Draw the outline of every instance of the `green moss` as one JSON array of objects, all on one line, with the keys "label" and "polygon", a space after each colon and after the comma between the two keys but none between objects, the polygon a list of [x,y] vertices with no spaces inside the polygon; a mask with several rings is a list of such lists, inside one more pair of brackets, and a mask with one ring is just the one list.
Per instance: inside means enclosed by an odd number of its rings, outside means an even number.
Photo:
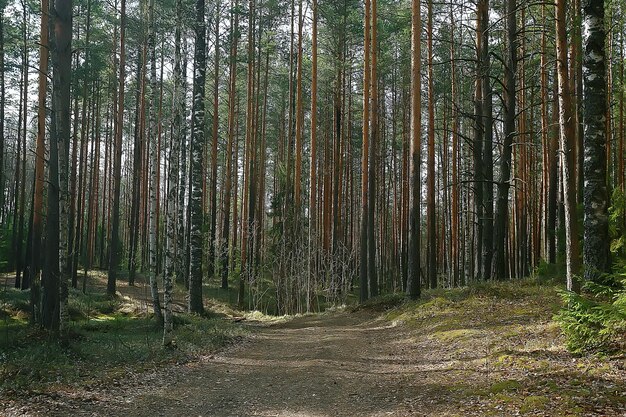
[{"label": "green moss", "polygon": [[175,319],[175,349],[163,349],[162,344],[163,331],[151,314],[141,314],[129,305],[138,304],[137,300],[126,297],[111,298],[102,293],[83,294],[79,291],[72,290],[69,297],[70,317],[70,326],[67,343],[60,344],[55,335],[28,325],[30,317],[20,306],[28,301],[28,295],[22,291],[0,291],[0,393],[30,389],[44,389],[50,382],[71,383],[78,381],[100,381],[125,375],[129,370],[138,371],[156,366],[160,363],[185,361],[197,354],[208,353],[236,340],[249,333],[248,328],[217,317],[176,314]]},{"label": "green moss", "polygon": [[546,387],[549,391],[554,392],[556,392],[560,390],[560,388],[558,384],[554,381],[552,380],[548,380],[543,382],[545,388]]},{"label": "green moss", "polygon": [[502,403],[509,404],[514,404],[517,399],[518,398],[511,395],[500,392],[493,397],[496,401],[504,402]]},{"label": "green moss", "polygon": [[490,388],[490,393],[495,394],[501,393],[505,391],[515,391],[521,388],[522,384],[516,380],[502,380],[504,381],[499,381],[493,384]]},{"label": "green moss", "polygon": [[465,341],[480,336],[481,332],[473,329],[462,328],[462,329],[447,330],[439,331],[433,333],[432,337],[442,342],[446,342]]},{"label": "green moss", "polygon": [[524,399],[522,404],[520,408],[520,413],[529,413],[544,410],[549,402],[548,398],[544,396],[529,396]]},{"label": "green moss", "polygon": [[454,302],[450,300],[440,296],[438,296],[423,304],[419,308],[423,310],[430,309],[435,309],[439,310],[446,309],[452,306]]}]

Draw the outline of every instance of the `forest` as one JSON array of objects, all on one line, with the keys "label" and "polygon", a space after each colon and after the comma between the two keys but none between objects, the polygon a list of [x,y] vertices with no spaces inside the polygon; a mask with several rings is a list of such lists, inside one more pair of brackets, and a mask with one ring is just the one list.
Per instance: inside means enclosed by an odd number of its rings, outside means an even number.
[{"label": "forest", "polygon": [[[20,391],[19,375],[33,337],[67,360],[69,350],[110,333],[111,352],[126,351],[135,363],[142,348],[167,363],[167,352],[222,348],[255,331],[238,322],[269,322],[288,344],[290,329],[310,326],[311,314],[342,310],[328,321],[352,330],[363,315],[385,312],[390,320],[427,325],[429,308],[439,314],[465,306],[470,317],[493,310],[473,301],[489,299],[510,314],[504,303],[531,303],[566,355],[581,355],[590,368],[606,369],[603,406],[575,403],[583,415],[617,415],[626,410],[623,361],[626,348],[626,278],[625,71],[626,3],[622,0],[474,0],[0,0],[0,277],[4,286],[0,293],[0,379],[14,381],[8,392]],[[466,341],[466,334],[434,335],[428,339],[446,343]],[[510,399],[523,414],[548,406]],[[548,415],[558,415],[570,405],[550,403]],[[491,388],[489,398],[522,388]],[[34,379],[48,380],[52,364]],[[30,356],[52,357],[49,349]],[[431,415],[449,415],[431,408]]]}]

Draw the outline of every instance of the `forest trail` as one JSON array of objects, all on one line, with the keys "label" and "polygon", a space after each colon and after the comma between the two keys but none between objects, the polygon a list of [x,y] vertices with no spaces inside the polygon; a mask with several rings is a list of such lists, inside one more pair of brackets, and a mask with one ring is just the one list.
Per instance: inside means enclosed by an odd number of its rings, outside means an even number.
[{"label": "forest trail", "polygon": [[63,416],[208,416],[361,416],[446,415],[448,410],[459,410],[451,401],[451,393],[446,393],[446,381],[458,378],[464,373],[463,367],[448,360],[432,346],[412,343],[403,330],[368,313],[356,313],[339,313],[301,317],[282,324],[259,328],[251,340],[199,361],[162,370],[144,376],[128,386],[116,385],[105,391],[59,394],[59,398],[41,397],[42,403],[32,405],[32,415]]},{"label": "forest trail", "polygon": [[[615,361],[601,369],[595,359],[576,359],[553,345],[558,337],[548,317],[538,317],[535,311],[524,313],[519,301],[489,299],[492,316],[487,316],[478,302],[474,302],[475,316],[437,298],[420,309],[425,315],[404,322],[405,317],[381,316],[370,311],[328,313],[301,317],[283,323],[271,325],[249,322],[242,324],[254,328],[252,337],[217,354],[133,376],[124,375],[110,385],[64,390],[33,396],[27,405],[5,411],[7,417],[20,416],[192,417],[269,416],[326,417],[351,416],[503,416],[522,415],[545,416],[572,415],[622,416],[626,411],[626,371]],[[455,322],[455,330],[436,331],[432,324],[448,326]]]}]

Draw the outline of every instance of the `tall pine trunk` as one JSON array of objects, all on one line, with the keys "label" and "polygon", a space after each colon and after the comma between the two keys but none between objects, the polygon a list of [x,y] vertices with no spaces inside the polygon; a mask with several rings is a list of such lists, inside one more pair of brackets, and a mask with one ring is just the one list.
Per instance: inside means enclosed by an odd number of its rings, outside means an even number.
[{"label": "tall pine trunk", "polygon": [[221,260],[221,289],[228,289],[229,267],[229,248],[231,200],[232,196],[233,173],[232,167],[233,163],[233,146],[235,138],[237,122],[236,117],[236,92],[237,58],[238,30],[238,1],[235,0],[231,15],[231,21],[232,23],[231,32],[230,74],[229,91],[228,135],[225,157],[225,180],[223,194],[222,227],[220,256]]},{"label": "tall pine trunk", "polygon": [[60,271],[59,326],[59,330],[62,335],[66,333],[69,322],[68,301],[68,285],[69,259],[68,236],[68,179],[70,127],[70,97],[71,75],[71,62],[72,52],[71,48],[72,32],[72,0],[55,0],[54,9],[54,37],[53,60],[54,76],[53,80],[55,101],[53,105],[57,136],[59,177],[58,206],[59,246],[58,258]]},{"label": "tall pine trunk", "polygon": [[483,280],[489,278],[492,267],[493,253],[494,199],[493,170],[493,98],[491,82],[491,67],[489,47],[490,38],[489,33],[490,24],[489,19],[489,0],[484,0],[480,3],[482,18],[482,29],[481,53],[480,62],[482,69],[480,74],[482,78],[482,123],[484,139],[482,147],[483,157],[482,161],[483,173],[483,186],[482,198],[484,203],[482,240],[482,258],[480,275]]},{"label": "tall pine trunk", "polygon": [[505,92],[504,139],[500,164],[500,177],[497,187],[497,195],[494,225],[494,258],[492,278],[502,280],[506,279],[506,267],[507,263],[506,246],[508,223],[508,200],[510,184],[511,164],[513,137],[515,136],[516,102],[517,43],[516,0],[506,0],[507,24],[507,59],[505,63]]},{"label": "tall pine trunk", "polygon": [[210,225],[208,264],[208,276],[211,277],[215,274],[217,235],[217,161],[218,149],[219,127],[219,80],[220,70],[219,65],[220,49],[219,38],[220,34],[219,30],[220,26],[220,1],[218,0],[215,5],[215,14],[214,12],[215,26],[214,61],[213,98],[212,131],[211,156],[211,166],[210,203],[211,210]]},{"label": "tall pine trunk", "polygon": [[419,0],[412,0],[411,49],[411,85],[410,142],[409,182],[410,192],[408,261],[407,293],[413,299],[419,298],[420,292],[420,201],[421,125],[421,43],[420,38],[421,28],[420,5]]},{"label": "tall pine trunk", "polygon": [[[49,35],[49,0],[41,0],[41,7],[40,57],[39,68],[38,116],[38,126],[35,156],[35,187],[33,195],[32,222],[32,255],[30,269],[32,317],[32,322],[39,322],[39,312],[40,296],[39,292],[40,282],[39,274],[41,267],[40,262],[41,258],[44,206],[43,192],[44,188],[45,166],[44,162],[45,158],[46,106],[46,100],[48,83]],[[2,162],[0,158],[0,168]]]},{"label": "tall pine trunk", "polygon": [[559,134],[561,153],[562,177],[566,240],[566,274],[568,290],[579,291],[579,283],[577,279],[581,269],[580,256],[580,246],[578,232],[578,221],[576,199],[575,156],[574,151],[576,144],[574,121],[572,117],[572,106],[570,85],[568,81],[567,41],[566,34],[566,0],[558,0],[555,4],[556,20],[556,42],[559,109],[559,122],[560,130]]},{"label": "tall pine trunk", "polygon": [[114,297],[116,291],[116,280],[121,258],[122,247],[122,242],[119,235],[120,217],[121,166],[122,142],[123,131],[124,113],[125,81],[125,32],[126,10],[126,0],[121,0],[120,23],[120,57],[119,61],[118,102],[118,106],[117,117],[115,123],[115,133],[113,154],[113,205],[111,217],[111,241],[109,251],[109,256],[107,294]]},{"label": "tall pine trunk", "polygon": [[[429,0],[428,4],[427,21],[428,73],[428,144],[427,167],[427,271],[427,280],[430,288],[436,288],[437,284],[437,249],[435,201],[435,113],[433,67],[433,5],[433,1]],[[475,172],[480,172],[477,168]]]},{"label": "tall pine trunk", "polygon": [[[380,137],[378,115],[379,108],[378,95],[377,59],[377,0],[370,0],[371,4],[371,42],[370,46],[371,58],[371,67],[370,90],[371,97],[370,118],[370,158],[368,181],[368,218],[367,222],[368,226],[367,246],[368,252],[368,269],[369,289],[372,297],[377,296],[379,291],[376,264],[376,256],[377,252],[375,212],[376,204],[376,179],[377,175],[378,145]],[[335,166],[339,168],[339,161],[334,161]],[[334,218],[338,220],[338,215],[336,212]]]},{"label": "tall pine trunk", "polygon": [[360,302],[366,301],[369,295],[368,286],[368,218],[368,181],[369,159],[370,113],[370,79],[371,75],[370,62],[370,0],[365,0],[364,33],[364,61],[363,94],[363,143],[362,148],[361,171],[362,180],[361,189],[361,219],[360,248],[359,259],[360,265],[359,269],[360,273]]}]

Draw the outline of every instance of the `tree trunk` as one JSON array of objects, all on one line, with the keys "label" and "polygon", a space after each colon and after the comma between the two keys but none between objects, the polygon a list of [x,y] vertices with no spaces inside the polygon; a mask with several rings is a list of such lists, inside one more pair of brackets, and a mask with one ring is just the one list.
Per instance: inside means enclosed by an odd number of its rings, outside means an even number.
[{"label": "tree trunk", "polygon": [[[437,288],[437,247],[435,201],[435,117],[433,66],[433,25],[432,21],[433,17],[433,1],[429,0],[428,4],[427,23],[428,68],[428,148],[427,171],[427,280],[430,288]],[[475,145],[475,151],[481,149]],[[477,166],[476,172],[480,171]],[[481,184],[477,184],[477,189],[480,185]]]},{"label": "tree trunk", "polygon": [[494,225],[494,260],[492,278],[502,280],[506,279],[506,267],[507,263],[506,246],[508,222],[508,198],[510,185],[511,161],[513,138],[515,136],[516,102],[517,43],[516,0],[507,0],[506,5],[507,23],[508,55],[505,66],[505,105],[504,140],[500,164],[500,179],[497,185],[497,195]]},{"label": "tree trunk", "polygon": [[229,94],[228,135],[227,146],[225,156],[225,181],[223,194],[222,228],[220,258],[221,256],[221,289],[228,289],[229,267],[229,247],[230,225],[231,200],[232,188],[232,174],[233,144],[236,133],[236,128],[237,122],[235,117],[236,111],[236,86],[237,64],[238,22],[238,1],[235,0],[231,18],[234,23],[231,29],[230,75]]},{"label": "tree trunk", "polygon": [[[33,323],[39,323],[39,306],[40,302],[39,297],[40,278],[39,277],[42,248],[43,214],[44,216],[43,200],[45,160],[46,102],[48,79],[49,39],[49,28],[48,17],[50,9],[48,0],[41,0],[41,7],[40,55],[39,69],[38,114],[38,126],[35,156],[35,187],[33,195],[32,222],[32,255],[30,268],[32,319]],[[0,157],[0,167],[2,167],[2,161]],[[0,32],[3,30],[0,25]]]},{"label": "tree trunk", "polygon": [[306,292],[307,290],[306,309],[307,313],[311,311],[311,294],[315,271],[315,255],[317,247],[317,209],[316,211],[317,198],[317,110],[318,52],[317,36],[318,26],[318,4],[317,0],[312,0],[312,11],[313,15],[312,28],[312,58],[311,81],[311,133],[310,156],[310,186],[309,209],[309,225],[308,246],[309,256],[308,265],[309,269],[307,277]]},{"label": "tree trunk", "polygon": [[367,246],[368,240],[368,181],[369,159],[370,113],[370,79],[371,75],[370,62],[370,0],[365,0],[364,33],[364,50],[363,105],[363,137],[361,171],[362,178],[361,205],[361,223],[360,246],[360,301],[363,302],[368,299],[369,295],[368,286],[368,250]]},{"label": "tree trunk", "polygon": [[[371,97],[370,120],[370,159],[368,179],[368,235],[367,239],[368,259],[368,273],[370,294],[373,298],[379,294],[376,264],[377,245],[375,234],[376,226],[374,217],[376,205],[376,187],[377,165],[380,134],[379,129],[378,114],[379,110],[378,95],[377,58],[377,0],[370,0],[371,4],[371,42],[370,46],[371,58],[371,67],[370,90]],[[335,165],[339,166],[339,161],[335,161]],[[339,215],[335,212],[335,219]]]},{"label": "tree trunk", "polygon": [[163,346],[170,346],[173,341],[173,314],[172,310],[173,300],[173,281],[176,273],[177,239],[177,205],[179,174],[179,162],[181,135],[181,126],[185,108],[185,103],[183,91],[181,41],[183,20],[183,0],[177,0],[176,7],[175,52],[173,106],[173,117],[172,136],[170,140],[170,154],[168,180],[167,206],[166,246],[164,280],[164,325]]},{"label": "tree trunk", "polygon": [[118,91],[119,95],[117,116],[115,124],[115,132],[113,166],[113,205],[111,223],[111,240],[109,252],[109,266],[108,273],[107,294],[114,297],[116,293],[116,280],[119,267],[122,249],[119,235],[120,217],[121,166],[122,143],[124,115],[125,73],[125,32],[126,10],[126,0],[121,0],[120,25],[120,51]]},{"label": "tree trunk", "polygon": [[555,4],[556,21],[557,73],[558,79],[560,140],[563,189],[566,239],[566,252],[567,286],[568,290],[578,291],[580,287],[577,278],[581,270],[578,230],[578,221],[576,199],[576,179],[574,173],[575,156],[573,150],[576,145],[574,120],[572,118],[572,107],[570,85],[568,81],[567,43],[565,18],[566,10],[566,0],[558,0]]},{"label": "tree trunk", "polygon": [[154,8],[154,0],[150,0],[149,4],[148,17],[149,26],[148,33],[148,49],[150,56],[150,94],[148,99],[149,111],[149,125],[148,136],[149,148],[150,165],[149,213],[149,280],[153,309],[157,321],[160,326],[163,322],[163,315],[161,309],[158,291],[157,276],[158,272],[157,263],[157,257],[158,249],[157,245],[158,223],[158,204],[157,191],[160,186],[158,175],[160,162],[157,139],[158,134],[157,119],[157,99],[156,58]]},{"label": "tree trunk", "polygon": [[493,98],[491,82],[491,67],[489,47],[490,38],[489,33],[490,24],[489,19],[489,0],[485,0],[481,2],[482,23],[483,29],[482,34],[481,51],[482,55],[480,61],[482,68],[481,72],[482,82],[482,97],[483,103],[482,113],[484,142],[482,147],[483,155],[482,163],[483,169],[483,189],[482,196],[484,204],[482,238],[482,258],[480,275],[482,279],[488,279],[492,270],[493,250],[493,231],[494,213],[493,190],[494,186],[493,181]]},{"label": "tree trunk", "polygon": [[193,96],[191,151],[190,210],[190,254],[189,299],[189,313],[202,313],[204,309],[202,297],[202,263],[203,241],[202,231],[203,223],[202,196],[203,180],[202,171],[203,161],[205,110],[204,102],[206,73],[206,55],[205,0],[197,0],[195,6],[195,37],[193,91]]},{"label": "tree trunk", "polygon": [[6,221],[5,214],[5,174],[4,170],[5,156],[5,120],[6,89],[5,82],[5,67],[4,16],[5,4],[0,5],[0,226],[4,226]]},{"label": "tree trunk", "polygon": [[[55,101],[53,104],[58,148],[59,184],[58,202],[59,250],[57,254],[60,271],[59,322],[59,332],[65,336],[69,322],[69,313],[67,308],[68,294],[69,251],[68,244],[68,170],[70,127],[70,97],[71,75],[71,62],[72,52],[71,48],[72,32],[72,0],[55,0],[54,9],[54,38],[53,59],[54,77],[53,81]],[[48,238],[53,239],[50,234]]]},{"label": "tree trunk", "polygon": [[219,38],[220,34],[219,30],[220,24],[220,1],[218,0],[215,5],[215,22],[214,65],[214,79],[212,129],[211,158],[211,174],[210,195],[211,203],[210,234],[209,238],[208,271],[208,276],[211,277],[215,274],[217,234],[217,162],[218,150],[219,128],[219,78],[220,70],[219,65],[220,49]]},{"label": "tree trunk", "polygon": [[408,264],[407,292],[411,299],[418,299],[420,295],[420,176],[421,150],[421,87],[420,83],[421,77],[421,43],[420,38],[421,28],[420,5],[419,0],[412,0],[411,49],[411,113],[410,134],[411,138],[409,179],[410,183],[410,194]]},{"label": "tree trunk", "polygon": [[606,99],[607,94],[606,86],[605,40],[604,1],[582,0],[585,27],[583,76],[584,80],[584,199],[584,250],[585,280],[598,281],[603,273],[608,272],[610,267],[609,252],[610,237],[608,231],[608,205],[606,151],[608,135],[605,129]]}]

